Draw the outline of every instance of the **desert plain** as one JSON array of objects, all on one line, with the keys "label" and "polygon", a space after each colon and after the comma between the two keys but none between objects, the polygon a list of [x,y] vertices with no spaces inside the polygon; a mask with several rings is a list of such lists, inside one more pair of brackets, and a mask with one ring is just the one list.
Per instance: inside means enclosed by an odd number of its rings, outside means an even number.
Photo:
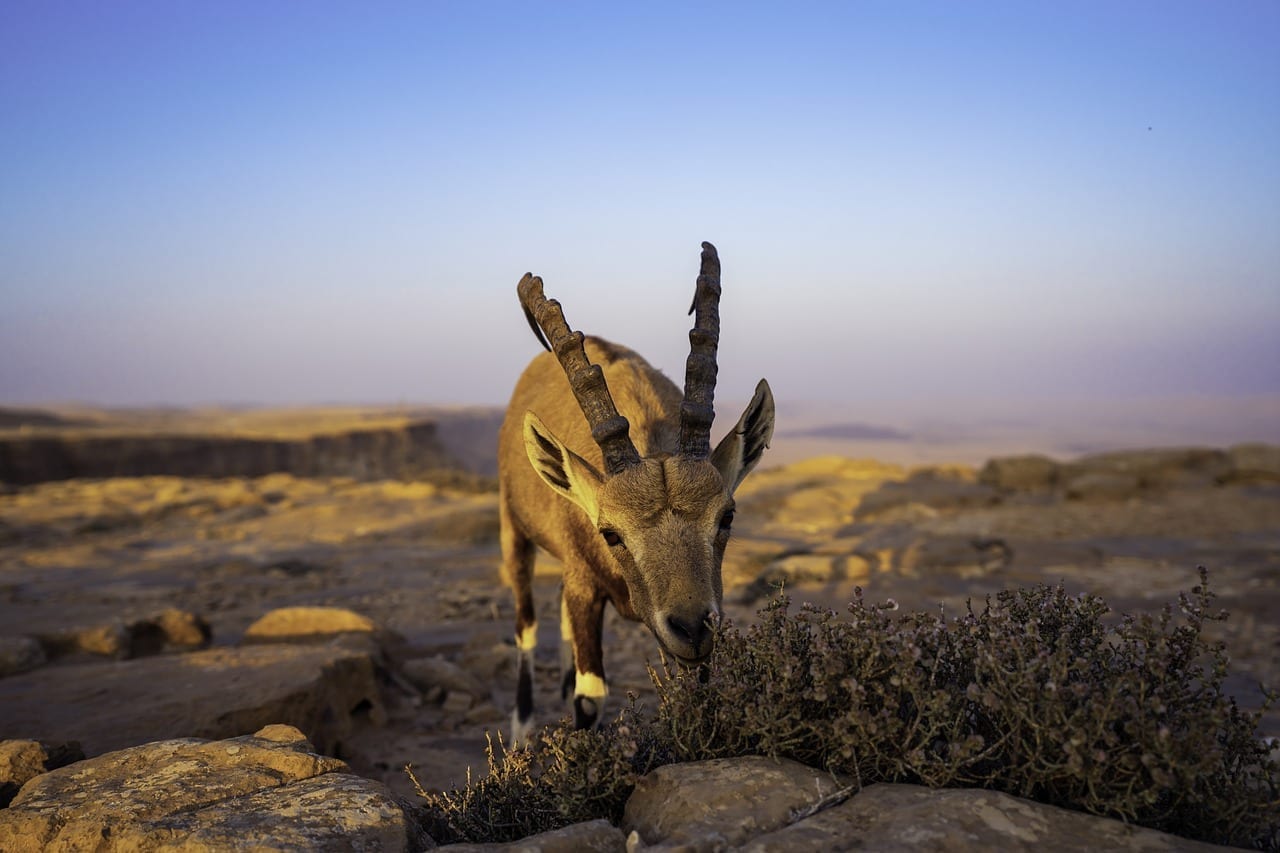
[{"label": "desert plain", "polygon": [[[77,743],[87,756],[172,736],[230,737],[279,721],[298,725],[322,749],[409,795],[408,763],[428,789],[453,788],[484,769],[486,745],[507,728],[515,687],[512,601],[498,576],[498,523],[494,447],[501,410],[484,408],[104,411],[66,408],[0,412],[0,737]],[[1195,585],[1202,565],[1229,619],[1209,626],[1234,661],[1227,687],[1246,709],[1262,707],[1264,686],[1280,683],[1280,411],[1272,399],[1250,402],[1231,427],[1196,409],[1181,431],[1131,405],[1087,429],[1065,427],[1051,411],[1035,430],[1010,417],[962,427],[932,419],[921,426],[865,427],[829,413],[782,410],[775,446],[738,492],[738,520],[724,563],[725,615],[742,626],[781,588],[795,601],[841,610],[860,586],[867,599],[957,614],[1006,588],[1045,583],[1100,595],[1119,613],[1155,613]],[[612,710],[653,698],[647,667],[658,662],[656,644],[645,629],[608,613],[605,657]],[[539,721],[553,723],[566,714],[559,695],[558,565],[540,552],[535,583],[539,614],[536,697]],[[291,612],[329,625],[261,619],[283,608],[340,608]],[[1280,714],[1270,710],[1261,720],[1260,734],[1280,736]]]}]

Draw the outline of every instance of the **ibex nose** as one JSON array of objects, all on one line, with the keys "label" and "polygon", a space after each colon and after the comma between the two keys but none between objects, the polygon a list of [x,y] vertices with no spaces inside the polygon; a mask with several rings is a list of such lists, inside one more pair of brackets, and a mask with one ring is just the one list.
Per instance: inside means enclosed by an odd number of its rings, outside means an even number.
[{"label": "ibex nose", "polygon": [[700,661],[710,654],[713,644],[713,614],[708,610],[696,615],[671,614],[666,617],[666,627],[673,646],[672,651],[685,660]]}]

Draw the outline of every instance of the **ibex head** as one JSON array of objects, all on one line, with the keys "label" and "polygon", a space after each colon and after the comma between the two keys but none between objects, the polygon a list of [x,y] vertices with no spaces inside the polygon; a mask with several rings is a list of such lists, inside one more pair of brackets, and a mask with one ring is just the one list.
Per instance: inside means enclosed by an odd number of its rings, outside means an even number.
[{"label": "ibex head", "polygon": [[529,461],[550,488],[578,505],[594,525],[597,543],[579,543],[589,550],[605,549],[621,570],[635,613],[647,624],[665,650],[683,663],[697,663],[709,656],[722,607],[721,566],[734,515],[733,492],[759,460],[773,433],[774,405],[768,382],[760,381],[753,398],[733,429],[712,452],[710,445],[719,328],[720,266],[715,247],[705,242],[692,312],[696,314],[687,366],[677,450],[664,449],[642,458],[631,439],[628,420],[617,412],[600,367],[587,361],[581,332],[569,330],[558,302],[544,297],[541,279],[527,274],[518,286],[521,299],[533,330],[558,357],[603,456],[604,472],[564,445],[532,411],[524,416],[524,438]]}]

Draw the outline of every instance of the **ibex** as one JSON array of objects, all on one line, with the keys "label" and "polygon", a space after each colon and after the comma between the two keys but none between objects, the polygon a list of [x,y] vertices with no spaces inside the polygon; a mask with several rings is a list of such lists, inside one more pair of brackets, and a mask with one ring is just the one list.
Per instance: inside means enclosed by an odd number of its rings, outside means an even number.
[{"label": "ibex", "polygon": [[542,279],[526,273],[518,285],[519,298],[533,332],[549,352],[537,356],[520,376],[500,431],[499,461],[502,573],[514,592],[519,671],[513,725],[514,742],[526,742],[532,725],[536,617],[531,587],[536,545],[562,561],[561,618],[562,697],[572,694],[575,727],[595,725],[607,693],[602,656],[602,621],[607,601],[625,618],[645,623],[667,654],[684,665],[701,664],[711,652],[722,609],[722,562],[734,515],[733,494],[771,441],[775,414],[772,393],[764,379],[732,431],[712,451],[710,444],[719,333],[720,263],[714,246],[704,243],[691,314],[696,314],[683,392],[634,351],[569,329],[559,303],[544,297]]}]

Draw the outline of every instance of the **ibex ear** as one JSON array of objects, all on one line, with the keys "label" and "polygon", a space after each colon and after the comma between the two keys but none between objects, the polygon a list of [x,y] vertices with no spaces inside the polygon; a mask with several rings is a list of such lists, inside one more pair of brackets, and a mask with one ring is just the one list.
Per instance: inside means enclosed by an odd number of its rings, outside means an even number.
[{"label": "ibex ear", "polygon": [[768,382],[762,379],[757,386],[754,396],[732,431],[721,441],[712,454],[711,461],[719,471],[731,494],[758,462],[772,438],[775,419],[774,402]]},{"label": "ibex ear", "polygon": [[579,505],[587,514],[592,523],[596,522],[599,508],[598,491],[603,483],[603,477],[590,463],[563,445],[533,412],[529,411],[525,414],[523,435],[528,458],[534,469],[550,488]]}]

